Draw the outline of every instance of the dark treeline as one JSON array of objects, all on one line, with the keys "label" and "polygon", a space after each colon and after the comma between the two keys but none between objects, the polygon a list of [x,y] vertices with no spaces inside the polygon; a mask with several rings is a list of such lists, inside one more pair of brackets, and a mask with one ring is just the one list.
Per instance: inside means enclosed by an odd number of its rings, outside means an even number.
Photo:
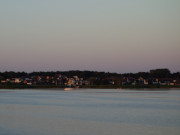
[{"label": "dark treeline", "polygon": [[12,71],[0,72],[0,80],[2,80],[8,78],[14,78],[25,77],[38,76],[36,75],[45,76],[56,76],[54,75],[59,74],[67,76],[67,77],[78,76],[78,77],[86,79],[92,77],[101,78],[116,77],[118,78],[127,77],[140,78],[138,77],[149,78],[180,78],[180,74],[179,72],[173,73],[171,73],[169,69],[154,69],[156,70],[151,70],[148,72],[129,73],[120,74],[116,73],[103,72],[93,71],[77,71],[79,70],[71,71],[59,71],[53,72],[55,71],[47,72],[33,72],[29,73],[23,72],[14,72]]},{"label": "dark treeline", "polygon": [[121,74],[105,72],[91,71],[80,71],[76,70],[74,71],[59,71],[53,72],[55,71],[47,72],[33,72],[29,73],[23,72],[16,72],[12,71],[6,72],[8,71],[4,72],[0,72],[0,80],[3,79],[8,78],[12,78],[27,77],[40,75],[38,76],[56,76],[54,75],[59,74],[64,75],[68,77],[77,76],[81,78],[87,78],[94,77],[105,78],[114,76],[115,77],[121,77]]},{"label": "dark treeline", "polygon": [[169,69],[154,69],[152,70],[148,71],[150,72],[144,72],[132,73],[128,73],[122,74],[122,76],[127,77],[140,78],[138,77],[149,78],[180,78],[180,74],[179,72],[173,73],[171,73]]}]

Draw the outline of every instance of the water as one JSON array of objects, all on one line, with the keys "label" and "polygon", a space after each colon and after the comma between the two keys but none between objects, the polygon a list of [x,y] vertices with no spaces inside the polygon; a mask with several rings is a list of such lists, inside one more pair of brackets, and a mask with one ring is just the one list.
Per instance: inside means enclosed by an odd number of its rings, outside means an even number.
[{"label": "water", "polygon": [[180,90],[171,90],[159,91],[155,90],[151,91],[147,91],[112,89],[103,90],[101,89],[84,89],[80,90],[69,91],[57,90],[0,90],[0,135],[72,135],[118,135],[122,134],[127,135],[180,135]]}]

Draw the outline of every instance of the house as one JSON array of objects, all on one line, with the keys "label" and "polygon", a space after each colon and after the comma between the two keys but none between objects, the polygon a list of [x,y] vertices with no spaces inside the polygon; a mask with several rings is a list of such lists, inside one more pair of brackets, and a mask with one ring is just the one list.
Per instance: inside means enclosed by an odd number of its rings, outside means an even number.
[{"label": "house", "polygon": [[120,85],[121,83],[121,79],[118,77],[112,77],[114,76],[107,78],[109,82],[109,84],[113,85],[117,84],[115,85]]},{"label": "house", "polygon": [[6,80],[1,80],[2,85],[4,83],[6,83]]},{"label": "house", "polygon": [[10,78],[10,83],[21,83],[22,81],[22,79],[20,78],[12,78],[11,80]]},{"label": "house", "polygon": [[139,77],[136,81],[136,84],[142,84],[140,85],[144,84],[145,79],[143,77]]},{"label": "house", "polygon": [[82,86],[84,82],[82,77],[81,79],[80,77],[79,85]]},{"label": "house", "polygon": [[21,83],[21,79],[19,78],[14,78],[14,82],[17,83]]},{"label": "house", "polygon": [[180,78],[176,79],[175,84],[176,86],[180,86],[180,79],[178,79]]},{"label": "house", "polygon": [[170,85],[171,81],[173,84],[173,80],[169,78],[163,78],[159,80],[159,84],[162,85]]},{"label": "house", "polygon": [[148,85],[149,83],[148,79],[144,79],[144,85]]},{"label": "house", "polygon": [[10,79],[8,78],[7,77],[6,82],[10,82]]},{"label": "house", "polygon": [[46,76],[46,80],[49,80],[50,78],[50,76]]},{"label": "house", "polygon": [[114,85],[115,83],[112,79],[111,81],[110,79],[109,84]]},{"label": "house", "polygon": [[174,82],[170,82],[169,85],[174,86],[176,84]]},{"label": "house", "polygon": [[70,87],[74,87],[75,86],[75,82],[74,78],[69,78],[67,82],[67,86]]},{"label": "house", "polygon": [[155,85],[159,84],[159,79],[155,78],[156,79],[152,79],[151,82],[154,86]]},{"label": "house", "polygon": [[135,85],[134,82],[135,84],[135,79],[131,77],[123,77],[122,81],[122,85]]},{"label": "house", "polygon": [[25,79],[23,82],[23,83],[28,85],[32,85],[32,79],[26,78]]}]

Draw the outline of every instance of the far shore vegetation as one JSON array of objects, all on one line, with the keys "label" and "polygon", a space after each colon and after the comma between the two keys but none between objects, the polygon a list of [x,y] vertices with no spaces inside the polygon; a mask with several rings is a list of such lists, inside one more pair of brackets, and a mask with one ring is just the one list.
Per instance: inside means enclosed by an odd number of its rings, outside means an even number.
[{"label": "far shore vegetation", "polygon": [[92,88],[115,89],[122,88],[122,89],[131,88],[180,88],[180,72],[172,73],[168,70],[170,69],[153,69],[148,72],[128,73],[121,74],[115,73],[104,72],[90,71],[69,71],[63,72],[59,71],[53,72],[34,72],[30,73],[22,72],[12,72],[14,71],[6,72],[0,72],[0,89],[36,89],[55,88],[59,88],[63,89],[68,87],[73,88]]}]

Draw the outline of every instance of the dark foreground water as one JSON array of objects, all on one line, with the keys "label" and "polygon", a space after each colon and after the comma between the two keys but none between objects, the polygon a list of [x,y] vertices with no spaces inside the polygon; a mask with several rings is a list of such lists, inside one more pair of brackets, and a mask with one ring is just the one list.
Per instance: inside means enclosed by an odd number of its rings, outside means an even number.
[{"label": "dark foreground water", "polygon": [[62,90],[0,90],[0,135],[180,135],[180,90],[156,91],[143,91],[110,89],[106,90],[87,89],[85,90],[64,91]]}]

